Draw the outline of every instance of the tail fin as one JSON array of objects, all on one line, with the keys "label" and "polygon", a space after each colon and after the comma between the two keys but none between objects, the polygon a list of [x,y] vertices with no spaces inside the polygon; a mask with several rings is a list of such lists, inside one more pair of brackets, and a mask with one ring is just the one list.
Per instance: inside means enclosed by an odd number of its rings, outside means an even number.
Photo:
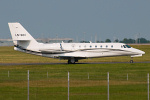
[{"label": "tail fin", "polygon": [[15,46],[18,46],[22,48],[32,50],[32,49],[36,49],[37,47],[38,42],[25,30],[27,29],[24,29],[24,28],[21,24],[16,22],[17,23],[8,23],[10,30],[12,38],[13,41]]}]

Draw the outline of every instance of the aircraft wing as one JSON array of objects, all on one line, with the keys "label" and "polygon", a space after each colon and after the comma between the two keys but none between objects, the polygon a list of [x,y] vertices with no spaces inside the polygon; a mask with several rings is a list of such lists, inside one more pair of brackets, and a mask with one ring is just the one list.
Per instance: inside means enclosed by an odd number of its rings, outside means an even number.
[{"label": "aircraft wing", "polygon": [[55,54],[68,53],[73,51],[66,51],[62,50],[64,51],[60,50],[48,49],[42,49],[44,50],[39,50],[43,53]]},{"label": "aircraft wing", "polygon": [[67,59],[73,58],[78,59],[86,59],[86,57],[80,57],[68,56],[59,56],[56,58]]}]

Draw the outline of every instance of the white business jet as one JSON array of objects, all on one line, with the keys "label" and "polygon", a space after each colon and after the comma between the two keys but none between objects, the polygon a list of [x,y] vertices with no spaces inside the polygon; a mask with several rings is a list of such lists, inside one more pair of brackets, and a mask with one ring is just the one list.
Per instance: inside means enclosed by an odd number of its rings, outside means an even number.
[{"label": "white business jet", "polygon": [[[27,32],[21,24],[16,22],[17,23],[8,23],[10,30],[12,38],[14,45],[14,50],[32,54],[46,57],[62,59],[66,59],[68,60],[68,64],[72,64],[76,62],[81,59],[94,58],[103,57],[122,56],[127,56],[136,57],[141,56],[146,53],[145,52],[131,47],[130,46],[123,43],[91,43],[93,42],[87,43],[63,43],[65,42],[59,43],[48,43],[50,44],[39,43]],[[131,59],[130,62],[133,63],[133,60]]]}]

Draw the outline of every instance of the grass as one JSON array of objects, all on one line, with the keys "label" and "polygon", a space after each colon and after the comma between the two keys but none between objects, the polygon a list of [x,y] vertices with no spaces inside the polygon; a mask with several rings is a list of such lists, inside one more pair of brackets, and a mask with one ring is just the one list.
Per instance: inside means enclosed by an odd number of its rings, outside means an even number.
[{"label": "grass", "polygon": [[[150,63],[135,63],[131,64],[127,63],[122,63],[118,64],[80,64],[70,65],[66,64],[52,65],[11,65],[7,66],[1,65],[0,68],[0,100],[27,100],[27,70],[31,71],[30,72],[30,100],[67,100],[67,88],[68,82],[67,78],[68,70],[70,73],[70,100],[107,100],[107,72],[111,73],[110,74],[110,100],[134,100],[132,99],[139,100],[143,100],[147,99],[147,75],[150,71]],[[62,63],[67,62],[63,60],[59,61],[58,59],[46,58],[38,56],[23,53],[13,50],[13,47],[0,47],[0,63],[47,63],[51,62],[58,63]],[[128,62],[130,59],[130,57],[111,57],[107,58],[96,58],[92,59],[80,60],[80,62]],[[145,56],[134,58],[134,62],[144,62],[149,61],[150,57],[150,45],[144,46],[146,45],[136,46],[136,45],[132,47],[134,47],[142,50],[146,52]],[[129,77],[127,82],[127,72]],[[48,71],[48,77],[46,76]],[[87,78],[89,73],[89,79]],[[8,70],[9,72],[9,78],[8,75]]]},{"label": "grass", "polygon": [[[107,72],[111,73],[110,74],[110,99],[113,100],[121,100],[119,99],[126,100],[134,99],[139,100],[143,100],[147,98],[147,75],[150,71],[150,64],[148,63],[143,63],[139,64],[87,64],[79,65],[81,64],[71,65],[64,64],[60,65],[26,65],[18,66],[20,65],[14,66],[0,66],[0,99],[3,100],[26,100],[27,98],[27,70],[30,70],[30,99],[33,100],[66,100],[67,98],[67,78],[68,70],[70,73],[70,100],[96,100],[103,99],[101,100],[107,99]],[[129,78],[128,82],[126,76],[128,72]],[[8,71],[9,70],[10,75],[8,78]],[[90,76],[88,81],[88,72]],[[48,78],[47,75],[47,71],[48,73]]]}]

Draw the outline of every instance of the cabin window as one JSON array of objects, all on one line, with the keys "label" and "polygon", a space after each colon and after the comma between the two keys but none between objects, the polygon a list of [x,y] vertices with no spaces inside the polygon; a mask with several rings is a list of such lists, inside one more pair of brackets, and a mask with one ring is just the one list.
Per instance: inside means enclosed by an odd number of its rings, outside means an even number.
[{"label": "cabin window", "polygon": [[121,47],[122,48],[123,48],[122,44]]},{"label": "cabin window", "polygon": [[106,45],[106,48],[108,48],[108,45]]},{"label": "cabin window", "polygon": [[86,45],[83,47],[86,48]]},{"label": "cabin window", "polygon": [[100,47],[102,48],[102,44]]},{"label": "cabin window", "polygon": [[113,45],[111,45],[111,48],[113,48]]},{"label": "cabin window", "polygon": [[90,47],[91,48],[92,48],[91,44]]},{"label": "cabin window", "polygon": [[97,45],[95,45],[95,48],[97,48]]}]

